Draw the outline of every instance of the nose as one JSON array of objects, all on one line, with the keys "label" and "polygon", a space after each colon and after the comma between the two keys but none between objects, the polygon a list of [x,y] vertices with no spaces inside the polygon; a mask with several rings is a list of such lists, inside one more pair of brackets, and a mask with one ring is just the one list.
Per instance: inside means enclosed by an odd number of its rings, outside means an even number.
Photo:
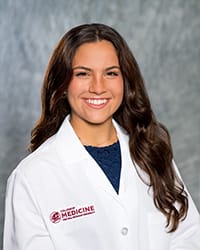
[{"label": "nose", "polygon": [[105,84],[105,80],[103,76],[101,75],[97,75],[93,77],[89,86],[89,91],[90,93],[94,93],[98,95],[102,94],[106,91]]}]

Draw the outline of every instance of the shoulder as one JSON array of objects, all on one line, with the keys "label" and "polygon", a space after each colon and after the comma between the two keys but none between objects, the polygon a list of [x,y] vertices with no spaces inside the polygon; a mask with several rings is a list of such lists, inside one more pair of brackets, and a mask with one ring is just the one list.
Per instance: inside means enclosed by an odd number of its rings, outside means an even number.
[{"label": "shoulder", "polygon": [[58,159],[55,148],[55,135],[54,135],[45,142],[37,149],[33,152],[31,153],[22,160],[21,161],[12,172],[9,177],[8,181],[14,178],[24,177],[25,178],[30,179],[38,178],[38,176],[43,174],[44,173],[49,169],[55,167],[57,162],[58,162]]}]

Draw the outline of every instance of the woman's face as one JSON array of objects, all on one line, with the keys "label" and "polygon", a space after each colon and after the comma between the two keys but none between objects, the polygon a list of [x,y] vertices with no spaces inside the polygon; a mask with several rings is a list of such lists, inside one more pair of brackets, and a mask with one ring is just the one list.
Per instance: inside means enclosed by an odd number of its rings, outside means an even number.
[{"label": "woman's face", "polygon": [[68,99],[71,109],[71,122],[78,124],[83,122],[91,124],[102,124],[112,119],[112,116],[119,107],[122,101],[123,95],[123,79],[119,64],[118,58],[114,46],[109,42],[105,40],[82,44],[77,50],[72,62],[73,74],[71,81],[68,88]]}]

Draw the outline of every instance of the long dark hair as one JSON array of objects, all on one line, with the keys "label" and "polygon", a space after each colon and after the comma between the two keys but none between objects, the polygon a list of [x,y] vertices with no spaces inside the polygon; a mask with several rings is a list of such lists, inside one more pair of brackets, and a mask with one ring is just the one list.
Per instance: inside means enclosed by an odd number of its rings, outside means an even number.
[{"label": "long dark hair", "polygon": [[43,142],[56,133],[67,114],[69,114],[71,110],[65,94],[72,77],[72,61],[78,47],[84,43],[105,40],[110,41],[115,48],[124,80],[124,97],[121,105],[114,115],[114,119],[127,131],[130,137],[129,142],[130,153],[133,161],[144,171],[149,175],[149,183],[145,183],[153,190],[153,198],[155,206],[166,216],[167,221],[166,226],[169,227],[169,232],[173,232],[177,229],[179,222],[185,218],[188,210],[188,198],[181,181],[176,175],[173,164],[173,153],[169,134],[166,128],[160,123],[156,119],[151,107],[149,99],[139,67],[135,59],[126,42],[117,31],[107,25],[94,23],[96,24],[83,24],[72,29],[63,36],[53,52],[47,67],[43,82],[42,95],[42,111],[41,116],[31,134],[30,152],[36,150]]}]

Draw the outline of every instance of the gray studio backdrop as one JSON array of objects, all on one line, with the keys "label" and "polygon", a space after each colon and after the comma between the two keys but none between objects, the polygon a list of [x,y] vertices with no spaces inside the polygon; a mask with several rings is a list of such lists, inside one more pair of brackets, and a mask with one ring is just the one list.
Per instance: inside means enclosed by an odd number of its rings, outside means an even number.
[{"label": "gray studio backdrop", "polygon": [[64,32],[75,25],[87,22],[101,22],[111,25],[121,33],[129,44],[141,68],[152,103],[154,110],[158,117],[170,130],[174,149],[175,159],[187,186],[199,210],[200,208],[200,82],[200,34],[199,30],[200,24],[200,0],[117,0],[113,1],[103,0],[16,0],[0,1],[0,67],[1,71],[0,84],[0,234],[2,238],[4,215],[4,202],[6,182],[7,177],[18,163],[27,153],[26,149],[30,138],[30,132],[40,112],[40,92],[43,75],[46,65],[53,48]]}]

